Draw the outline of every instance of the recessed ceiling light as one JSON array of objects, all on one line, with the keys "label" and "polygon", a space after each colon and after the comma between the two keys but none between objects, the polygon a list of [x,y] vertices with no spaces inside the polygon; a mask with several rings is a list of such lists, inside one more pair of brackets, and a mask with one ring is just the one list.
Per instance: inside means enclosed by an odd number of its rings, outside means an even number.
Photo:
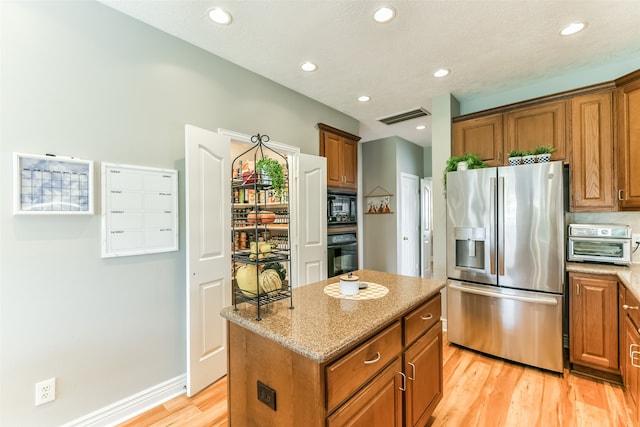
[{"label": "recessed ceiling light", "polygon": [[582,30],[586,27],[586,23],[582,22],[574,22],[564,27],[560,32],[561,35],[566,36],[574,34]]},{"label": "recessed ceiling light", "polygon": [[358,97],[358,101],[363,102],[368,102],[370,99],[370,97],[365,95],[363,95]]},{"label": "recessed ceiling light", "polygon": [[419,125],[415,127],[417,128],[415,129],[419,130],[423,130],[427,127],[424,125]]},{"label": "recessed ceiling light", "polygon": [[219,24],[226,25],[230,23],[231,23],[232,19],[231,15],[227,12],[222,9],[218,8],[214,8],[209,11],[209,15],[210,19]]},{"label": "recessed ceiling light", "polygon": [[433,73],[434,77],[440,78],[441,77],[447,76],[450,72],[450,70],[446,69],[439,69]]},{"label": "recessed ceiling light", "polygon": [[391,7],[382,7],[377,9],[374,13],[374,19],[376,22],[383,23],[388,22],[394,18],[395,16],[395,10]]},{"label": "recessed ceiling light", "polygon": [[300,66],[303,71],[310,72],[315,71],[317,68],[316,64],[308,61],[306,62],[305,62]]}]

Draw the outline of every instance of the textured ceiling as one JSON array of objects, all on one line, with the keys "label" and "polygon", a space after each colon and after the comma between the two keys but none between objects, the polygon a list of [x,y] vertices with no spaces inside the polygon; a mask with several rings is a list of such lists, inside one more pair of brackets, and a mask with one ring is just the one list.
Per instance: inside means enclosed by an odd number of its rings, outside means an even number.
[{"label": "textured ceiling", "polygon": [[[423,146],[431,144],[431,118],[423,118],[389,126],[378,122],[380,118],[421,107],[431,111],[431,97],[449,93],[461,99],[541,82],[550,77],[640,54],[640,0],[504,0],[496,1],[468,0],[359,1],[345,0],[238,0],[232,1],[194,0],[99,0],[105,4],[340,111],[360,121],[362,142],[396,135]],[[216,25],[208,19],[208,9],[221,6],[233,15],[233,23],[227,26]],[[397,11],[396,19],[380,25],[372,20],[374,9],[381,5],[392,5]],[[577,20],[589,22],[586,30],[571,37],[561,37],[558,32],[564,25]],[[308,60],[319,65],[314,73],[303,73],[298,66]],[[452,69],[451,75],[436,80],[431,73],[440,68]],[[371,102],[361,104],[356,98],[363,94],[371,96]],[[414,127],[422,122],[427,128],[419,132]]]}]

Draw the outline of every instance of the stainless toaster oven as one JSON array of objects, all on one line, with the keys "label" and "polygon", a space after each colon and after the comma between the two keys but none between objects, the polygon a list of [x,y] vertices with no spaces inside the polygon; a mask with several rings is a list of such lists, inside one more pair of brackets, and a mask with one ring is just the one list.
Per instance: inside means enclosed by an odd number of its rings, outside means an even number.
[{"label": "stainless toaster oven", "polygon": [[628,225],[616,224],[570,224],[568,228],[567,260],[577,262],[592,262],[625,265],[631,265],[631,229]]}]

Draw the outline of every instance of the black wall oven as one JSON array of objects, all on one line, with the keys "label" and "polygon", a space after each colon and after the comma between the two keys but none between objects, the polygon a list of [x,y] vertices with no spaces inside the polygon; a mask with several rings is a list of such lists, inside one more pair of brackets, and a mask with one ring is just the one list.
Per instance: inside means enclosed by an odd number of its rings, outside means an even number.
[{"label": "black wall oven", "polygon": [[357,245],[356,232],[352,233],[346,233],[332,234],[328,235],[328,276],[329,278],[353,271],[358,269],[358,262]]}]

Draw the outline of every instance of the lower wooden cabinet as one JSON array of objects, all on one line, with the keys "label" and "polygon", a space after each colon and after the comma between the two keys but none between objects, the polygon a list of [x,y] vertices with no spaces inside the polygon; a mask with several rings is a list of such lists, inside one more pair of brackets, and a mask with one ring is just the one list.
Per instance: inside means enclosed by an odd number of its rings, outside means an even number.
[{"label": "lower wooden cabinet", "polygon": [[406,376],[405,408],[406,426],[424,426],[443,396],[443,380],[442,375],[443,355],[442,329],[438,321],[438,327],[434,327],[424,336],[404,352],[404,372]]},{"label": "lower wooden cabinet", "polygon": [[639,426],[640,424],[640,303],[630,292],[625,290],[620,308],[621,316],[620,347],[622,371],[628,406],[633,409],[633,418]]},{"label": "lower wooden cabinet", "polygon": [[[443,352],[442,329],[440,318],[442,298],[438,295],[403,317],[402,323],[404,350],[392,364],[374,377],[367,385],[341,405],[328,418],[327,422],[330,427],[353,426],[424,426],[443,396]],[[364,345],[327,368],[327,390],[329,411],[347,393],[333,393],[338,389],[347,390],[360,388],[362,381],[357,368],[344,368],[354,360],[360,360],[358,353],[371,355],[371,351],[362,353],[362,348],[373,345],[377,348],[390,347],[386,354],[394,354],[391,349],[398,326],[393,326],[384,331]],[[380,354],[382,359],[382,352],[375,351],[374,354]],[[350,386],[338,386],[349,382]]]},{"label": "lower wooden cabinet", "polygon": [[[570,273],[569,315],[570,319],[570,361],[574,370],[585,368],[602,372],[606,374],[618,375],[618,381],[620,372],[619,368],[618,339],[618,282],[616,276],[592,275],[577,273]],[[597,375],[597,372],[588,371],[583,373]]]},{"label": "lower wooden cabinet", "polygon": [[[441,315],[441,297],[439,293],[408,312],[399,314],[381,331],[349,346],[345,351],[328,361],[320,363],[233,322],[228,322],[228,361],[229,385],[228,394],[230,425],[276,427],[282,426],[331,427],[349,426],[376,427],[424,426],[443,396],[443,351]],[[275,390],[273,407],[260,400],[258,381]]]},{"label": "lower wooden cabinet", "polygon": [[399,357],[394,362],[382,372],[370,383],[330,416],[327,421],[327,427],[349,426],[374,427],[402,427],[402,379],[398,373],[402,367]]}]

